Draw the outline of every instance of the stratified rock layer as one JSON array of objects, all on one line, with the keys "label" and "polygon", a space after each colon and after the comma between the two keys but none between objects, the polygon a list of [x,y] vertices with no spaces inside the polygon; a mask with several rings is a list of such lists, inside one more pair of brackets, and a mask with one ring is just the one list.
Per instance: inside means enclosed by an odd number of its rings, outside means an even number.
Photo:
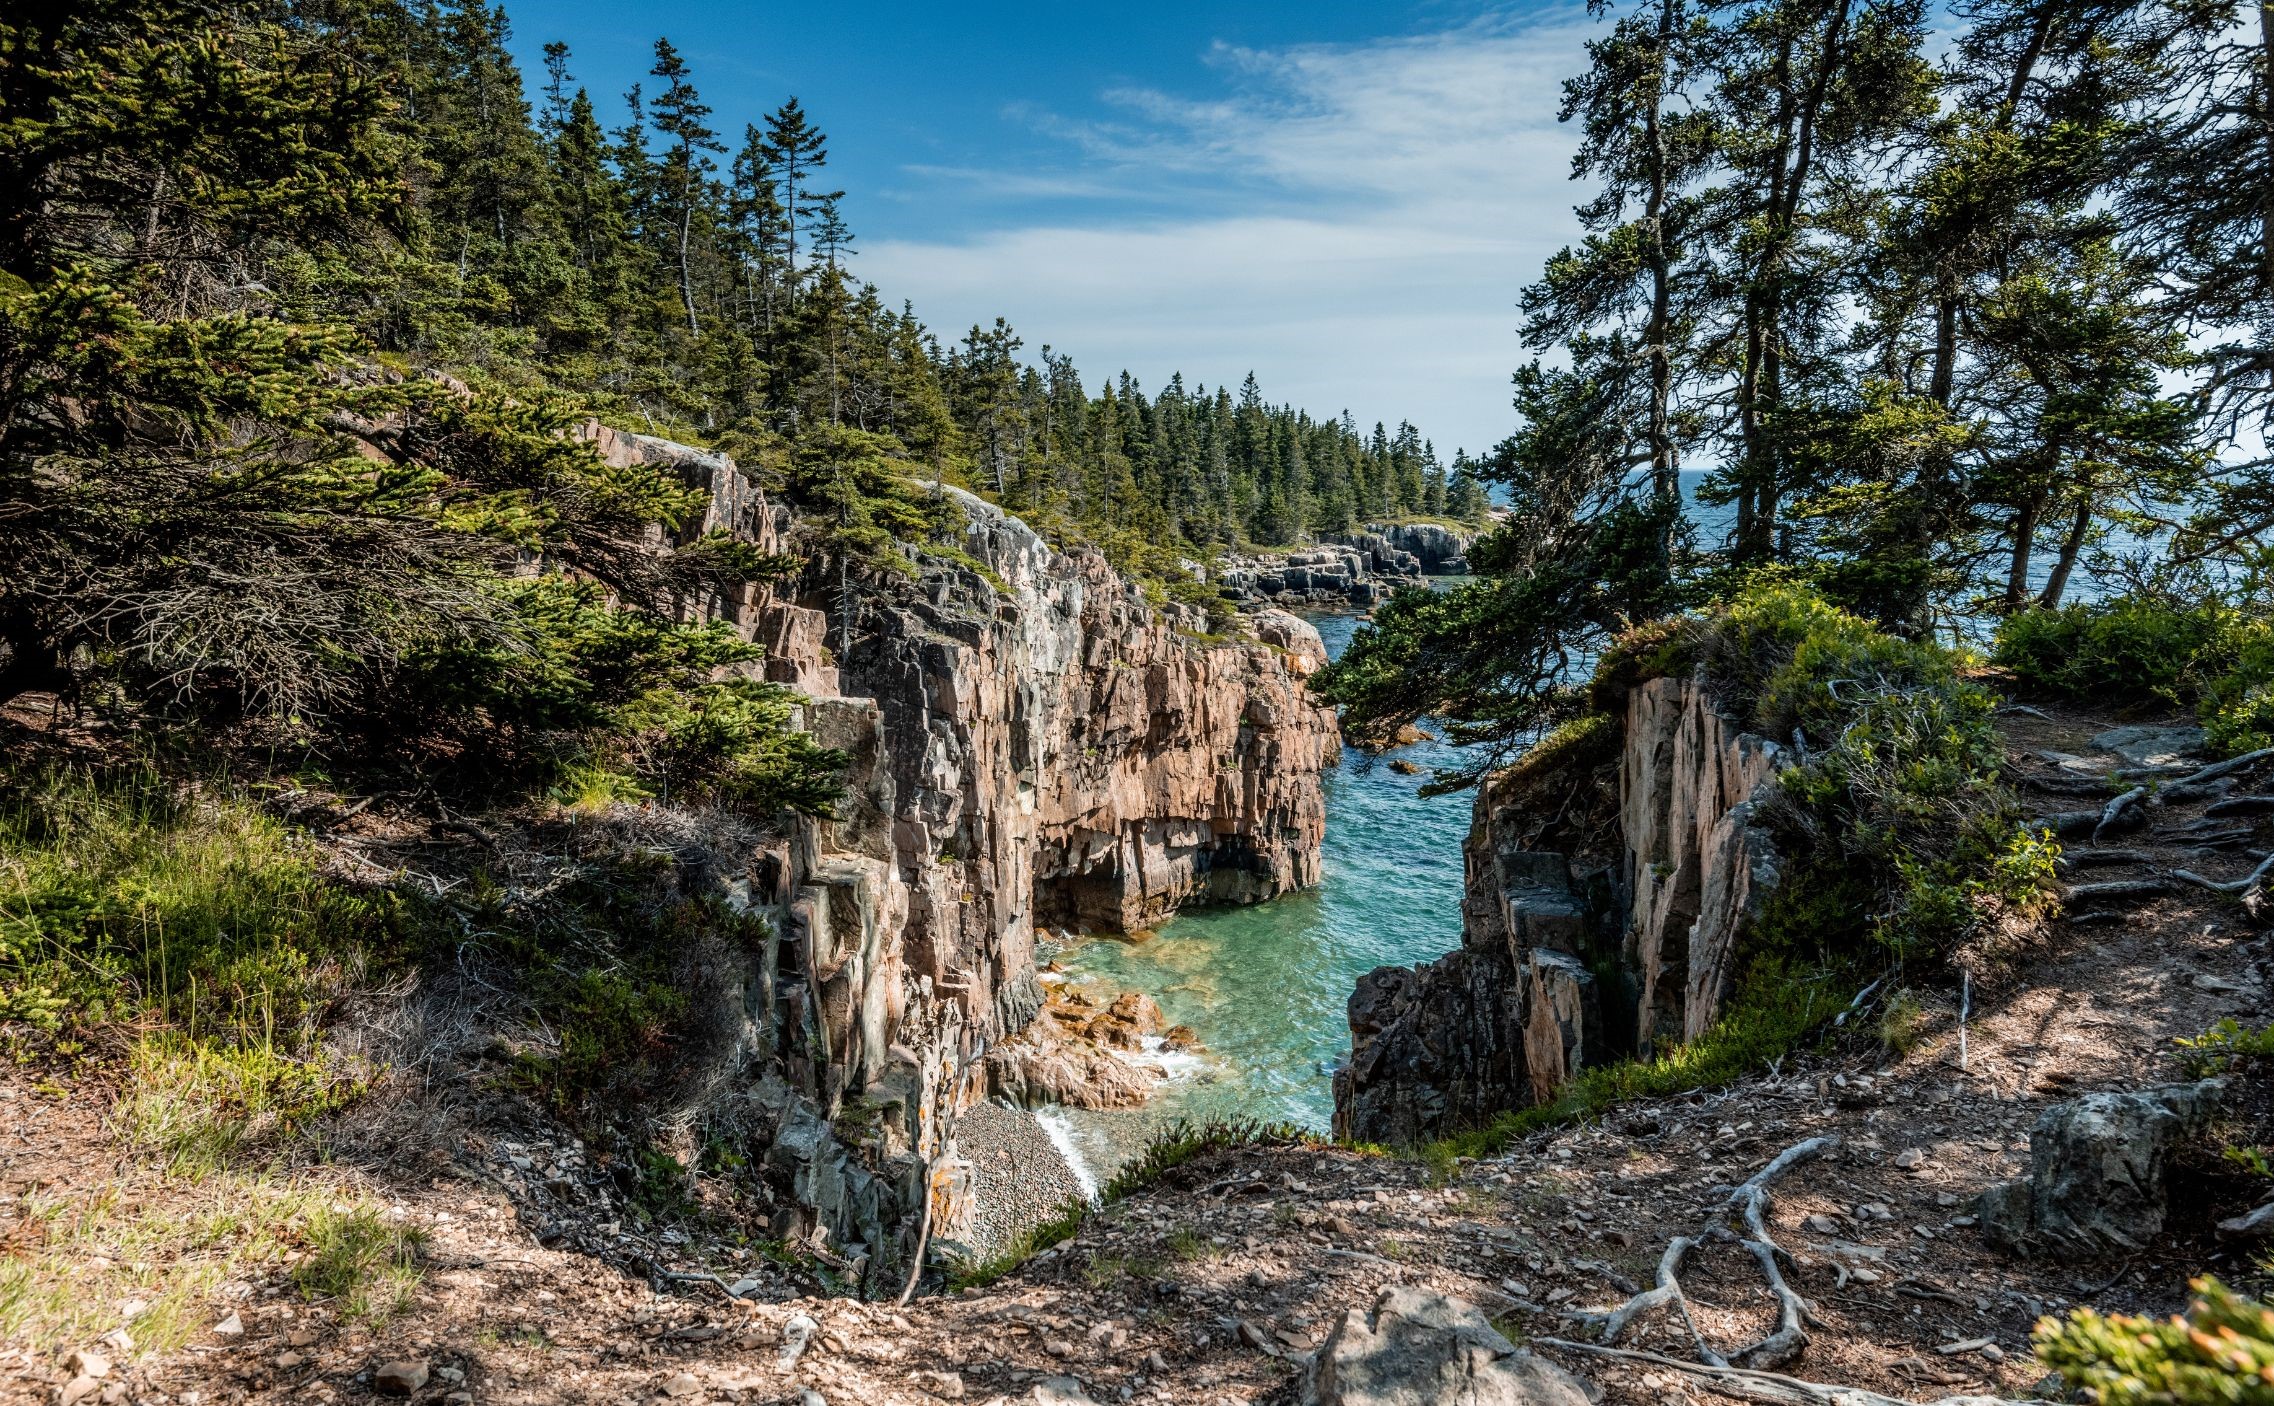
[{"label": "stratified rock layer", "polygon": [[[930,1166],[935,1195],[956,1186],[953,1115],[988,1093],[985,1052],[1028,1025],[1040,1007],[1033,957],[1039,927],[1139,928],[1160,922],[1185,903],[1255,902],[1317,882],[1325,818],[1320,776],[1340,745],[1333,713],[1308,700],[1301,680],[1325,659],[1316,631],[1290,615],[1266,613],[1254,641],[1201,638],[1198,611],[1154,606],[1095,554],[1058,554],[1022,522],[972,495],[945,486],[967,522],[956,558],[915,555],[907,575],[813,559],[802,580],[740,586],[685,601],[686,615],[724,620],[765,648],[764,675],[803,692],[802,726],[852,759],[836,819],[803,819],[754,862],[745,900],[775,914],[774,934],[747,974],[743,1041],[721,1058],[770,1077],[746,1081],[779,1129],[774,1148],[812,1214],[840,1240],[876,1243],[910,1222]],[[687,535],[721,530],[766,552],[798,550],[807,535],[790,510],[770,502],[730,460],[653,438],[592,427],[586,434],[610,461],[664,463],[710,497]],[[874,1118],[858,1156],[830,1128],[855,1095]],[[943,1224],[970,1218],[967,1206],[935,1205]]]},{"label": "stratified rock layer", "polygon": [[1495,1113],[1544,1101],[1582,1067],[1692,1037],[1710,1025],[1730,989],[1741,935],[1779,877],[1778,855],[1756,815],[1782,763],[1777,745],[1742,732],[1716,709],[1702,680],[1660,677],[1637,685],[1625,699],[1618,767],[1615,859],[1578,876],[1565,854],[1528,849],[1538,816],[1512,800],[1501,777],[1485,782],[1467,841],[1462,950],[1418,969],[1383,968],[1362,979],[1349,1004],[1353,1054],[1336,1079],[1336,1131],[1356,1140],[1404,1144],[1486,1121]]}]

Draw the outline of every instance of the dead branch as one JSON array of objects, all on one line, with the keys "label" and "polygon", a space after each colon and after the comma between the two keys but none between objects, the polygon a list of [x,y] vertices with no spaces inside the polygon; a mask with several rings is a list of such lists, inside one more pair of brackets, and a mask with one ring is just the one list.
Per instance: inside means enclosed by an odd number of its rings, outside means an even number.
[{"label": "dead branch", "polygon": [[2053,1406],[2040,1400],[2017,1401],[1993,1396],[1971,1395],[1945,1397],[1929,1403],[1914,1403],[1858,1388],[1811,1382],[1774,1372],[1694,1363],[1646,1351],[1618,1348],[1551,1337],[1532,1337],[1530,1344],[1586,1355],[1647,1364],[1695,1377],[1706,1388],[1735,1398],[1779,1403],[1783,1406]]},{"label": "dead branch", "polygon": [[[1807,1326],[1812,1317],[1808,1304],[1785,1280],[1780,1265],[1789,1258],[1768,1233],[1765,1218],[1769,1186],[1787,1170],[1838,1145],[1836,1137],[1817,1137],[1789,1147],[1721,1201],[1696,1232],[1671,1239],[1659,1261],[1654,1284],[1605,1315],[1582,1315],[1585,1320],[1602,1322],[1602,1343],[1612,1344],[1637,1317],[1664,1308],[1672,1308],[1688,1327],[1702,1361],[1715,1368],[1727,1368],[1732,1362],[1777,1365],[1799,1356],[1808,1341]],[[1733,1235],[1729,1223],[1734,1214],[1746,1233],[1735,1238],[1753,1255],[1779,1305],[1777,1326],[1770,1334],[1723,1357],[1707,1342],[1692,1317],[1678,1274],[1690,1251],[1714,1238]]]}]

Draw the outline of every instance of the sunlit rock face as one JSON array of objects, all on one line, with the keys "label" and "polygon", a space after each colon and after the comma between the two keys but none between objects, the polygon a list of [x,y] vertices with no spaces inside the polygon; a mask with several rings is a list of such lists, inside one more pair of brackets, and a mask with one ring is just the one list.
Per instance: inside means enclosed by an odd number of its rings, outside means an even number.
[{"label": "sunlit rock face", "polygon": [[1349,1002],[1354,1052],[1336,1082],[1336,1131],[1360,1141],[1409,1143],[1487,1121],[1494,1113],[1546,1101],[1583,1066],[1652,1051],[1700,1035],[1729,995],[1741,935],[1780,876],[1779,857],[1755,815],[1784,760],[1777,744],[1743,732],[1717,709],[1702,680],[1660,677],[1633,687],[1623,704],[1611,851],[1582,873],[1565,854],[1532,848],[1543,829],[1542,806],[1585,809],[1592,798],[1555,794],[1511,800],[1504,778],[1489,779],[1479,791],[1467,846],[1462,951],[1417,969],[1385,968],[1367,977]]},{"label": "sunlit rock face", "polygon": [[[833,819],[801,819],[751,863],[750,901],[774,912],[775,932],[749,973],[743,1057],[834,1118],[852,1097],[887,1111],[865,1163],[895,1175],[912,1202],[926,1181],[912,1169],[952,1156],[953,1113],[988,1094],[986,1051],[1030,1025],[1041,1005],[1033,961],[1038,930],[1150,928],[1186,904],[1256,902],[1317,882],[1325,819],[1322,777],[1341,745],[1333,712],[1310,701],[1302,682],[1326,657],[1315,630],[1295,617],[1268,611],[1237,639],[1209,633],[1203,612],[1154,602],[1094,553],[1057,553],[1016,516],[945,485],[966,519],[957,552],[906,556],[903,570],[846,568],[815,553],[796,579],[706,591],[682,602],[685,615],[724,620],[766,650],[762,673],[803,693],[802,726],[849,756],[845,797]],[[773,502],[729,459],[656,439],[595,428],[586,433],[611,461],[666,463],[709,496],[708,508],[682,535],[723,531],[765,552],[797,551],[806,534],[794,512]],[[858,1183],[800,1164],[801,1185]],[[845,1154],[813,1138],[809,1164]]]}]

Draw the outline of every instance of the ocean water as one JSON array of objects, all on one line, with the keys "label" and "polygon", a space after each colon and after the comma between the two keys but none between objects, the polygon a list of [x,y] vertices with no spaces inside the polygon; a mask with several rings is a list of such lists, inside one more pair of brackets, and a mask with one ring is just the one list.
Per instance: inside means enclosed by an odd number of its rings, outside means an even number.
[{"label": "ocean water", "polygon": [[[1095,936],[1052,950],[1067,968],[1062,978],[1106,998],[1129,989],[1152,994],[1171,1021],[1192,1026],[1205,1048],[1197,1058],[1169,1057],[1170,1076],[1146,1108],[1130,1111],[1047,1110],[1051,1136],[1086,1176],[1101,1182],[1159,1129],[1179,1119],[1235,1117],[1288,1122],[1325,1132],[1332,1116],[1331,1073],[1349,1051],[1345,1004],[1359,977],[1378,966],[1427,962],[1459,947],[1462,853],[1473,792],[1426,798],[1419,794],[1432,766],[1452,764],[1456,749],[1429,740],[1376,757],[1349,748],[1326,780],[1327,825],[1320,887],[1256,906],[1199,910],[1179,915],[1144,943]],[[1684,472],[1681,486],[1701,543],[1717,543],[1728,533],[1734,510],[1697,503],[1703,473]],[[1363,619],[1353,614],[1312,614],[1330,655],[1338,658]],[[2092,600],[2106,587],[2081,570],[2069,598]],[[2154,549],[2151,541],[2121,535],[2103,546],[2130,554]],[[1388,765],[1395,758],[1419,764],[1422,775],[1401,775]],[[2043,584],[2051,556],[2038,555],[2031,584]],[[1435,578],[1438,589],[1457,584],[1453,578]]]},{"label": "ocean water", "polygon": [[[1320,886],[1264,904],[1183,912],[1143,943],[1097,936],[1058,950],[1068,980],[1102,994],[1134,989],[1154,996],[1172,1022],[1191,1025],[1206,1048],[1197,1060],[1175,1060],[1176,1071],[1146,1109],[1124,1112],[1053,1110],[1056,1132],[1100,1181],[1157,1129],[1180,1118],[1250,1117],[1327,1130],[1332,1114],[1331,1072],[1349,1049],[1345,1004],[1359,977],[1378,966],[1429,961],[1459,947],[1462,854],[1473,792],[1423,798],[1431,766],[1453,765],[1457,750],[1434,739],[1372,757],[1350,747],[1325,779],[1327,818]],[[1339,656],[1361,621],[1355,614],[1311,615],[1332,656]],[[1388,763],[1397,758],[1420,765],[1420,775],[1399,774]]]}]

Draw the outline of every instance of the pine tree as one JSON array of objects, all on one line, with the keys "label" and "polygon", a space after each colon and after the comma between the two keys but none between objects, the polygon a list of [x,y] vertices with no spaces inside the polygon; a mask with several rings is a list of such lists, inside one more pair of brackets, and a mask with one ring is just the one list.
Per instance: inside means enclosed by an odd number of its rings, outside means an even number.
[{"label": "pine tree", "polygon": [[781,203],[788,216],[787,258],[794,275],[798,267],[800,221],[810,221],[818,212],[816,207],[824,197],[810,190],[815,176],[828,165],[827,137],[811,123],[794,95],[766,119],[766,153],[781,185]]},{"label": "pine tree", "polygon": [[654,126],[671,142],[656,176],[664,210],[675,224],[678,279],[690,335],[699,332],[692,261],[698,213],[708,214],[710,173],[716,168],[710,154],[725,150],[705,122],[712,110],[699,99],[683,59],[666,39],[657,39],[651,75],[665,85],[652,104]]}]

